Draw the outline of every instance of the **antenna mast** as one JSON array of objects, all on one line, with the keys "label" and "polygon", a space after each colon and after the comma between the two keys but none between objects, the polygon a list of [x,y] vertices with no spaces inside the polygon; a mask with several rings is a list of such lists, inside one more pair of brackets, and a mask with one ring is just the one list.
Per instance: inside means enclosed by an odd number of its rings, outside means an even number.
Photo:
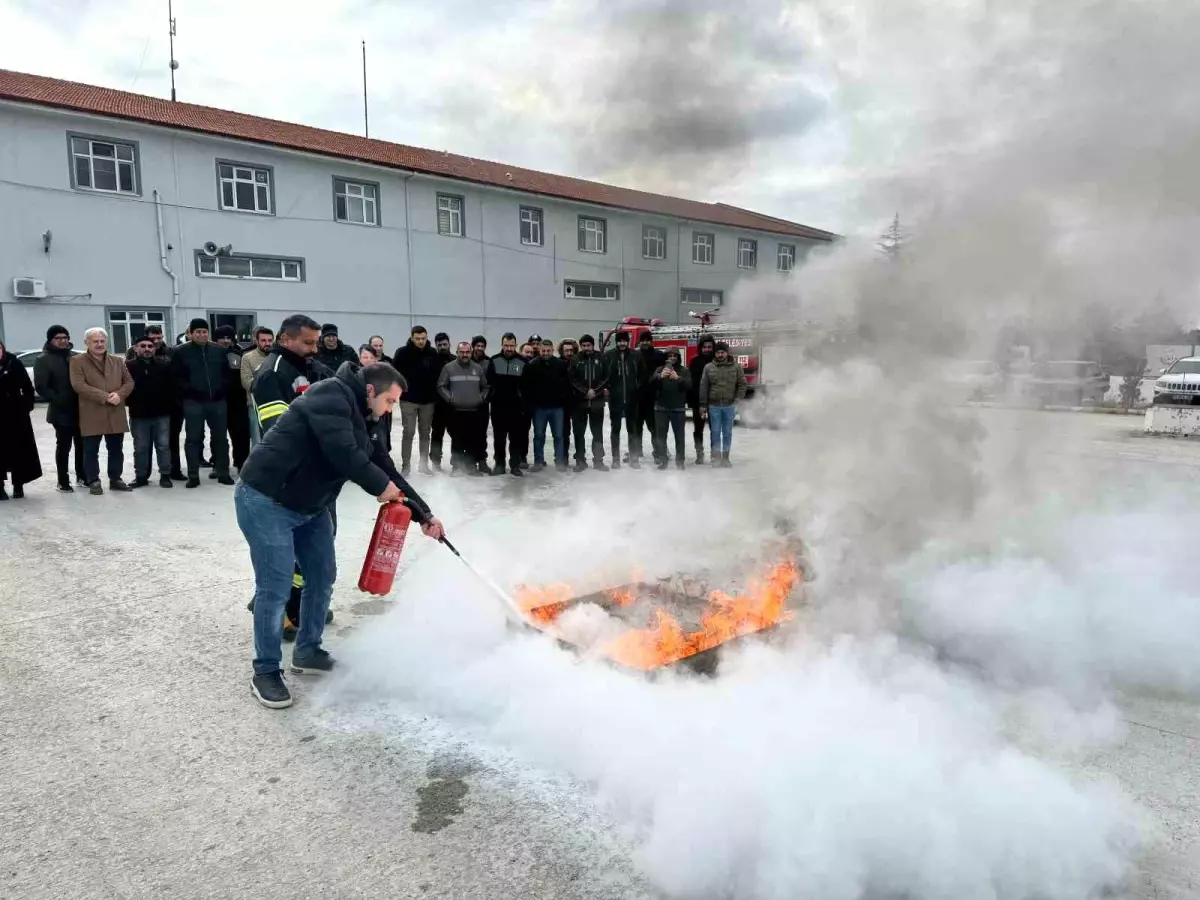
[{"label": "antenna mast", "polygon": [[369,123],[368,112],[367,89],[367,69],[365,40],[362,40],[362,47],[363,92],[364,124],[364,130],[365,136],[369,138]]},{"label": "antenna mast", "polygon": [[179,64],[174,55],[174,38],[176,34],[176,21],[173,15],[172,0],[168,0],[169,32],[169,51],[170,57],[169,66],[171,73],[171,101],[176,102],[175,71],[179,68]]}]

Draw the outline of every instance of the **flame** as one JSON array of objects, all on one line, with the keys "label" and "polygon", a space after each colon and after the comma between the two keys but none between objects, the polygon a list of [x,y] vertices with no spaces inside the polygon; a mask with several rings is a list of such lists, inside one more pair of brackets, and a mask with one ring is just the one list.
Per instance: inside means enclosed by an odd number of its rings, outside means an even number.
[{"label": "flame", "polygon": [[566,610],[573,595],[573,590],[568,583],[554,583],[542,586],[517,585],[515,589],[515,599],[531,622],[539,628],[553,624],[562,612]]},{"label": "flame", "polygon": [[624,607],[634,604],[635,596],[632,590],[628,588],[622,589],[615,589],[609,592],[608,596],[610,600],[615,606]]}]

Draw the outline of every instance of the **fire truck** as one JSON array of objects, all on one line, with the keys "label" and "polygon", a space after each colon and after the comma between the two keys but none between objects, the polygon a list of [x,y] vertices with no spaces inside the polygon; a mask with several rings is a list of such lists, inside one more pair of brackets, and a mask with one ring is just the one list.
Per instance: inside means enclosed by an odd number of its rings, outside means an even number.
[{"label": "fire truck", "polygon": [[793,363],[806,352],[802,342],[806,331],[802,325],[790,322],[757,321],[717,323],[713,321],[720,310],[702,312],[690,311],[689,315],[697,320],[694,324],[668,325],[660,318],[624,317],[613,329],[601,332],[601,350],[608,349],[618,332],[630,333],[630,345],[636,348],[640,334],[649,330],[655,348],[662,350],[674,348],[680,352],[683,364],[688,365],[697,354],[700,339],[706,337],[727,343],[731,354],[745,370],[749,396],[756,392],[767,393],[771,387],[786,384],[793,367],[788,365],[790,359]]}]

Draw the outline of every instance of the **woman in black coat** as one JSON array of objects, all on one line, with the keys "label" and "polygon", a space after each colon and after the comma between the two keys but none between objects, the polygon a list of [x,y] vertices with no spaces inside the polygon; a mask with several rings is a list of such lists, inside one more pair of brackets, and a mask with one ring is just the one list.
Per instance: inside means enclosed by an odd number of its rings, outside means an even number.
[{"label": "woman in black coat", "polygon": [[0,501],[8,500],[9,496],[5,489],[5,479],[11,476],[13,487],[12,497],[20,499],[24,496],[23,485],[41,477],[42,471],[30,416],[35,403],[33,386],[24,365],[0,343]]}]

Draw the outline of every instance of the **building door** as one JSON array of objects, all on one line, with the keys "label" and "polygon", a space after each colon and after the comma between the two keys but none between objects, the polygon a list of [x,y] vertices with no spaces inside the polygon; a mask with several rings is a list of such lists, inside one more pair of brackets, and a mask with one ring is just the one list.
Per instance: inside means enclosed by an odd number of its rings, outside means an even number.
[{"label": "building door", "polygon": [[253,342],[253,332],[256,326],[256,313],[209,311],[208,316],[211,329],[214,333],[217,327],[228,326],[233,327],[235,334],[235,340],[238,344]]},{"label": "building door", "polygon": [[153,324],[165,329],[166,311],[162,310],[126,308],[108,308],[108,329],[111,341],[110,352],[116,355],[123,355],[145,332],[147,326]]}]

